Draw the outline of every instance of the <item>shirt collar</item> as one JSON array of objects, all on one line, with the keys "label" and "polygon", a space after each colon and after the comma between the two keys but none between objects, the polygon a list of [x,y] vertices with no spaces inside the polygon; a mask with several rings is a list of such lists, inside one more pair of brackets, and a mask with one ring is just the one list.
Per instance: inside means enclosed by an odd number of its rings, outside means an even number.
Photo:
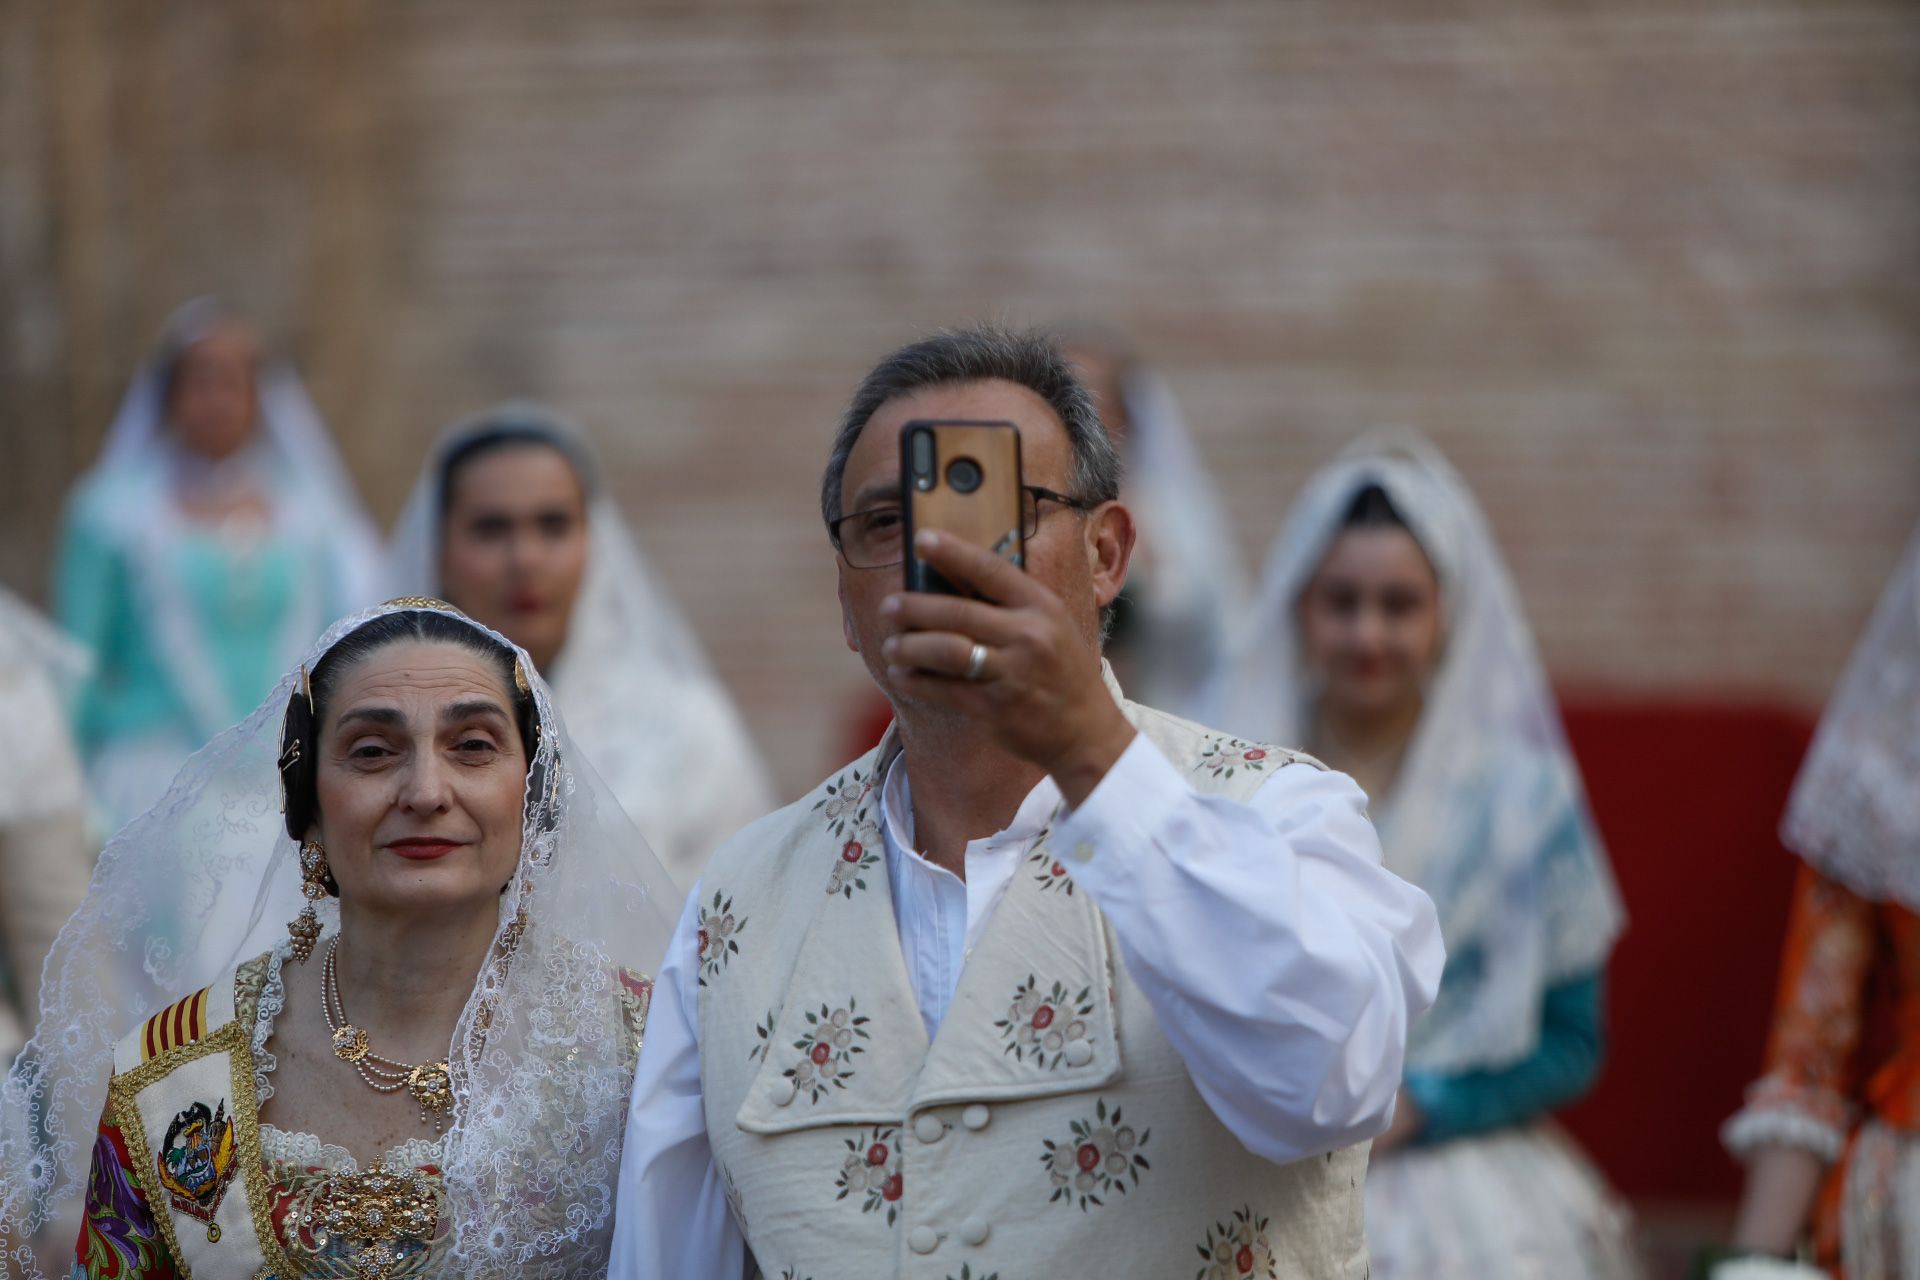
[{"label": "shirt collar", "polygon": [[[978,845],[1002,846],[1036,841],[1045,831],[1063,800],[1058,787],[1050,775],[1045,775],[1022,801],[1009,825],[1003,830],[984,839],[969,842],[969,854]],[[915,846],[909,782],[902,752],[890,762],[883,784],[880,800],[882,821],[889,843],[902,852],[923,861]]]}]

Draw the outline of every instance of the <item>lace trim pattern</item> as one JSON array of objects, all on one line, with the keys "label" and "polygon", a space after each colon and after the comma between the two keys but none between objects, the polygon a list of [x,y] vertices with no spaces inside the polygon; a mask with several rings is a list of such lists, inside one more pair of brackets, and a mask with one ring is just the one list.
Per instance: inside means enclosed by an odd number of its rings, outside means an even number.
[{"label": "lace trim pattern", "polygon": [[[283,1130],[266,1122],[259,1126],[263,1158],[270,1164],[292,1166],[302,1170],[321,1169],[331,1172],[360,1173],[360,1164],[347,1148],[323,1141],[318,1135],[292,1130]],[[391,1170],[439,1168],[444,1158],[444,1140],[443,1136],[432,1138],[414,1138],[397,1144],[382,1154],[378,1162]]]},{"label": "lace trim pattern", "polygon": [[[277,1067],[277,1060],[265,1048],[277,1019],[284,1010],[286,996],[283,972],[284,963],[290,953],[291,939],[279,943],[267,954],[265,979],[259,994],[252,1036],[256,1083],[256,1098],[262,1107],[275,1094],[268,1077]],[[271,1126],[262,1125],[263,1135]]]},{"label": "lace trim pattern", "polygon": [[1823,1121],[1808,1112],[1783,1106],[1749,1105],[1733,1115],[1721,1128],[1721,1140],[1726,1149],[1737,1158],[1746,1159],[1760,1146],[1779,1145],[1805,1150],[1830,1163],[1838,1158],[1844,1148],[1846,1131]]}]

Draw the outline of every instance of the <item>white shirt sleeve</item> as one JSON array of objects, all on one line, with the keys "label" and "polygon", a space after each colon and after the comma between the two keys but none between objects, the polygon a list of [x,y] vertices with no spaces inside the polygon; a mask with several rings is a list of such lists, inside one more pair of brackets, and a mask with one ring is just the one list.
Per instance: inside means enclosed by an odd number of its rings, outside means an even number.
[{"label": "white shirt sleeve", "polygon": [[1402,1076],[1408,1028],[1434,1001],[1445,956],[1436,914],[1426,894],[1386,870],[1363,794],[1349,777],[1298,763],[1278,768],[1247,803],[1197,794],[1144,736],[1138,736],[1085,802],[1056,829],[1052,848],[1111,923],[1127,966],[1211,1109],[1251,1152],[1282,1163],[1377,1137],[1388,1125]]},{"label": "white shirt sleeve", "polygon": [[712,1158],[702,1097],[699,1053],[697,904],[700,898],[698,886],[687,900],[656,982],[633,1089],[620,1174],[609,1276],[614,1280],[721,1280],[746,1275],[748,1249],[729,1209],[722,1180]]}]

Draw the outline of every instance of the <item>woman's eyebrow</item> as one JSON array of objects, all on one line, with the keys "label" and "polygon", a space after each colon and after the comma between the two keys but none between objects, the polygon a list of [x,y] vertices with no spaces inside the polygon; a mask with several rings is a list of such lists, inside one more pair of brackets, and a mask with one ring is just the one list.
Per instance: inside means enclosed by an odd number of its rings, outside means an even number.
[{"label": "woman's eyebrow", "polygon": [[442,709],[439,717],[444,725],[480,718],[492,717],[504,722],[508,720],[507,712],[495,701],[484,699],[469,699],[450,704]]},{"label": "woman's eyebrow", "polygon": [[343,728],[353,723],[359,722],[381,727],[395,727],[404,723],[404,715],[397,709],[388,707],[367,706],[350,709],[341,715],[337,725]]}]

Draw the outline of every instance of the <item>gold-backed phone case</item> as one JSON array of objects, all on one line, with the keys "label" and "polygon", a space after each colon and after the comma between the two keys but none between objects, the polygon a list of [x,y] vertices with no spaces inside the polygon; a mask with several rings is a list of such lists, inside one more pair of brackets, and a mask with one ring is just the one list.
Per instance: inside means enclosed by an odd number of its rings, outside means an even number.
[{"label": "gold-backed phone case", "polygon": [[[901,448],[906,544],[906,589],[968,595],[918,559],[912,551],[914,533],[923,528],[935,528],[998,554],[1024,569],[1020,439],[1017,427],[1009,422],[913,421],[902,427]],[[931,437],[931,469],[926,468],[924,454],[916,456],[916,434]],[[970,479],[963,464],[970,462],[978,471],[978,484],[969,490],[954,483]]]}]

